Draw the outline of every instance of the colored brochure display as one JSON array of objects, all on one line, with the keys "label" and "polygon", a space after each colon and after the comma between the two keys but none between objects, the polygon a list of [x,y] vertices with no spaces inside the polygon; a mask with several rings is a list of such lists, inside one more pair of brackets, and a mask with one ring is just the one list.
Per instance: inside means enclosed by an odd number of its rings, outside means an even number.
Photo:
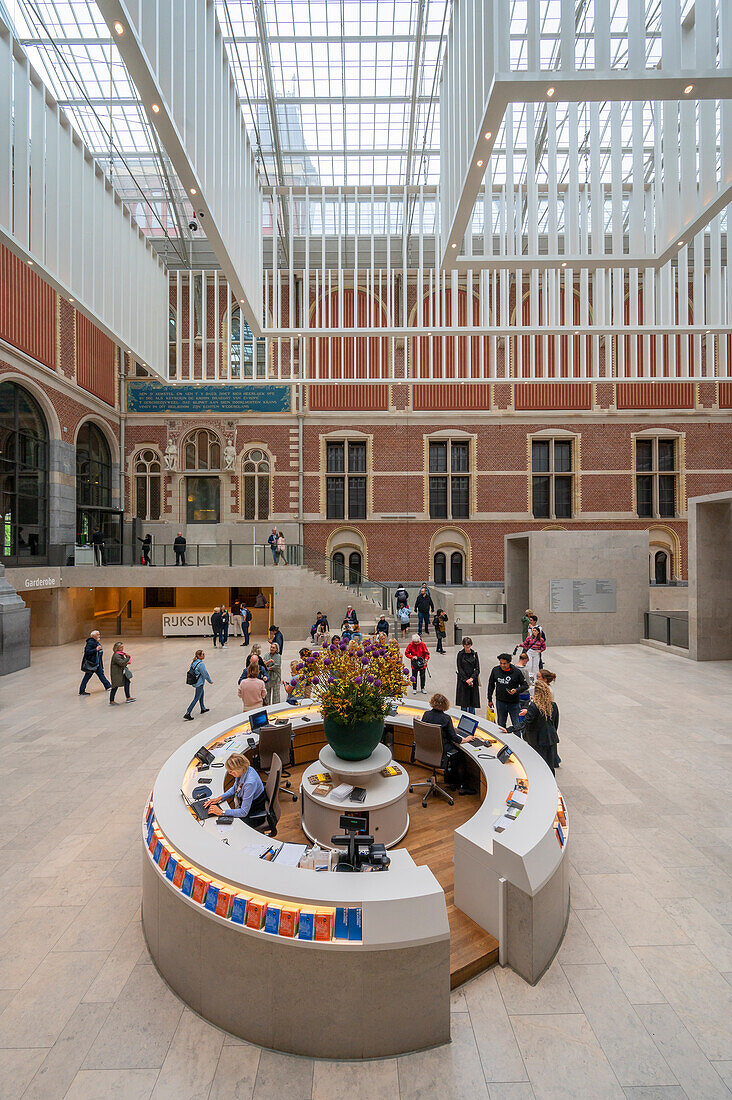
[{"label": "colored brochure display", "polygon": [[[186,862],[168,843],[156,823],[151,801],[145,813],[145,838],[152,860],[169,883],[192,901],[213,914],[231,922],[269,935],[320,942],[342,941],[363,942],[361,906],[300,908],[291,903],[258,895],[247,895],[227,884],[214,880]],[[298,849],[287,853],[287,865],[295,866],[295,857],[300,858],[305,846],[282,844],[282,849]]]},{"label": "colored brochure display", "polygon": [[528,792],[528,785],[525,779],[518,779],[513,789],[506,798],[506,810],[496,818],[493,824],[493,830],[499,833],[504,831],[508,825],[518,817],[526,804]]}]

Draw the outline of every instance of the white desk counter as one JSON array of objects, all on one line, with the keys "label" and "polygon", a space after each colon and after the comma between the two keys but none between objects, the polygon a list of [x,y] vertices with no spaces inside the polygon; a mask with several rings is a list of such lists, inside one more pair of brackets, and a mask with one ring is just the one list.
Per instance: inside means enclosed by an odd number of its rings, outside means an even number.
[{"label": "white desk counter", "polygon": [[[444,893],[428,866],[417,867],[406,849],[392,849],[390,870],[375,873],[341,874],[308,870],[261,860],[251,849],[269,839],[237,819],[223,832],[212,818],[201,824],[183,799],[200,781],[195,752],[204,744],[221,764],[232,751],[243,751],[251,733],[246,715],[236,715],[192,736],[166,761],[157,778],[144,825],[143,926],[153,958],[169,984],[202,1016],[247,1040],[277,1049],[319,1057],[360,1058],[391,1055],[444,1042],[449,1036],[449,931]],[[531,981],[536,980],[560,944],[569,902],[563,859],[565,848],[555,831],[558,795],[555,780],[540,757],[520,740],[479,719],[479,729],[490,741],[463,750],[480,770],[486,795],[476,814],[455,832],[455,903],[499,940],[502,958]],[[338,915],[360,909],[361,939],[299,939],[233,922],[230,895],[242,901],[264,899],[273,909],[283,906]],[[324,743],[321,718],[314,704],[304,701],[293,708],[285,704],[267,709],[292,721],[296,763],[315,760]],[[386,722],[394,728],[394,759],[408,761],[412,722],[426,707],[408,700]],[[518,779],[528,787],[525,809],[499,834],[493,827]],[[198,900],[185,894],[170,872],[174,865],[198,884]],[[313,987],[328,994],[318,998],[318,1027],[304,1024]],[[224,767],[203,770],[214,796],[223,790]],[[505,744],[514,750],[506,765],[485,756]],[[231,973],[242,974],[240,989],[231,991]],[[226,998],[215,993],[221,982],[228,984]]]}]

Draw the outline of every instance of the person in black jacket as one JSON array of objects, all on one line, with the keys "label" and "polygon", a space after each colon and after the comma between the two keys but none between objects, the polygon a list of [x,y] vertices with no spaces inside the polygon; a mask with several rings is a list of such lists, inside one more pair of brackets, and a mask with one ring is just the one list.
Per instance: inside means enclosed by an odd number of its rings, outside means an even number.
[{"label": "person in black jacket", "polygon": [[269,628],[270,642],[275,642],[279,649],[280,654],[282,654],[284,642],[282,633],[277,625],[273,625]]},{"label": "person in black jacket", "polygon": [[554,775],[556,769],[558,734],[559,712],[549,685],[541,679],[537,679],[534,686],[534,697],[529,706],[520,712],[524,720],[522,730],[524,739],[544,760]]},{"label": "person in black jacket", "polygon": [[426,585],[423,584],[417,597],[415,603],[415,609],[418,614],[418,633],[422,635],[423,625],[426,633],[429,634],[429,620],[430,612],[435,610],[433,602]]},{"label": "person in black jacket", "polygon": [[178,532],[173,544],[176,560],[175,562],[176,566],[181,565],[185,566],[186,564],[185,556],[186,550],[186,540],[182,533]]},{"label": "person in black jacket", "polygon": [[446,629],[445,624],[447,620],[447,616],[443,609],[438,609],[433,619],[433,624],[437,639],[437,647],[436,652],[444,655],[445,651],[443,645],[446,635]]},{"label": "person in black jacket", "polygon": [[98,566],[104,566],[104,537],[102,532],[97,525],[92,533],[91,540],[94,550],[95,564]]},{"label": "person in black jacket", "polygon": [[383,613],[380,618],[376,625],[375,630],[376,635],[383,634],[389,637],[389,624],[385,617]]},{"label": "person in black jacket", "polygon": [[152,536],[148,533],[142,538],[136,538],[142,545],[141,549],[142,553],[142,564],[149,567],[151,564]]},{"label": "person in black jacket", "polygon": [[408,592],[403,585],[400,585],[395,592],[395,607],[397,612],[400,607],[407,606],[409,602]]},{"label": "person in black jacket", "polygon": [[462,639],[462,649],[457,656],[457,674],[456,705],[461,709],[474,714],[476,709],[480,704],[479,678],[480,674],[480,665],[478,654],[472,650],[472,640],[469,636]]},{"label": "person in black jacket", "polygon": [[461,794],[474,794],[478,792],[466,782],[466,770],[463,755],[459,753],[458,746],[464,742],[472,742],[474,737],[464,737],[455,730],[452,719],[446,712],[449,708],[449,701],[443,694],[435,693],[430,699],[430,709],[424,712],[422,721],[440,726],[443,748],[441,767],[445,773],[445,785],[454,790],[459,784]]},{"label": "person in black jacket", "polygon": [[516,733],[520,724],[520,706],[519,697],[526,684],[524,673],[511,664],[511,655],[507,653],[498,654],[499,664],[491,670],[487,691],[487,705],[492,706],[494,691],[496,698],[496,721],[499,726],[506,727],[507,720],[510,716],[512,732]]},{"label": "person in black jacket", "polygon": [[220,634],[220,640],[222,648],[227,648],[228,636],[230,621],[230,616],[228,610],[225,605],[221,605],[220,610],[221,619]]},{"label": "person in black jacket", "polygon": [[216,644],[221,635],[221,629],[222,623],[220,606],[214,608],[213,612],[210,619],[210,623],[212,631],[213,643],[213,648],[216,648]]},{"label": "person in black jacket", "polygon": [[85,691],[89,681],[93,675],[98,675],[106,691],[111,688],[110,681],[105,677],[103,666],[103,649],[100,639],[100,632],[95,630],[87,638],[82,658],[81,669],[84,674],[79,689],[79,696],[87,696],[91,693]]}]

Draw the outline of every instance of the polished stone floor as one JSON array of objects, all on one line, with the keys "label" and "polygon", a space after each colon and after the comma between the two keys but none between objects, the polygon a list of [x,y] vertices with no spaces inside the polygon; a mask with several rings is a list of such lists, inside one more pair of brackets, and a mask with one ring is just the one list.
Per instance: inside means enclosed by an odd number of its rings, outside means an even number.
[{"label": "polished stone floor", "polygon": [[[363,1064],[318,1062],[261,1050],[228,1036],[196,1017],[166,987],[149,959],[139,928],[139,814],[161,764],[176,746],[203,725],[180,720],[190,694],[184,675],[194,648],[188,640],[131,640],[136,703],[109,708],[100,685],[87,700],[77,697],[81,645],[33,651],[32,668],[0,680],[0,740],[5,768],[0,859],[0,1100],[19,1098],[226,1100],[378,1098],[612,1098],[671,1100],[728,1097],[732,1086],[732,662],[700,665],[640,646],[564,648],[548,652],[546,665],[558,673],[562,765],[558,778],[569,805],[572,910],[566,938],[552,967],[534,989],[499,967],[477,978],[453,995],[452,1044],[428,1052]],[[217,721],[238,710],[236,688],[243,650],[232,644],[226,651],[208,652],[210,720]],[[454,691],[454,652],[432,658],[432,688]],[[477,646],[486,672],[505,642],[484,638]],[[286,660],[296,653],[296,642],[286,644]],[[307,1026],[317,1026],[317,1006]]]}]

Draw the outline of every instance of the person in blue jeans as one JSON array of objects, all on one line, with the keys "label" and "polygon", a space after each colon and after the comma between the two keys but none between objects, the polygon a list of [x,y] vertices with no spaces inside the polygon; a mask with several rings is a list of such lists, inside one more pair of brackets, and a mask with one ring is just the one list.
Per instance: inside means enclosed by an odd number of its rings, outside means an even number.
[{"label": "person in blue jeans", "polygon": [[204,692],[205,682],[212,683],[204,662],[205,655],[204,651],[199,649],[195,654],[194,660],[190,666],[196,676],[195,693],[193,698],[184,716],[184,720],[193,720],[192,712],[196,704],[199,703],[201,713],[207,713],[209,709],[204,706]]},{"label": "person in blue jeans", "polygon": [[79,689],[79,696],[90,696],[86,688],[92,676],[98,676],[104,687],[105,691],[111,689],[111,684],[104,674],[103,663],[103,648],[100,641],[100,632],[94,630],[86,641],[81,665],[81,669],[84,674]]},{"label": "person in blue jeans", "polygon": [[527,682],[524,672],[514,666],[511,661],[511,655],[507,653],[502,653],[498,655],[499,664],[491,670],[487,691],[487,705],[492,706],[494,694],[496,699],[496,723],[505,729],[510,716],[512,732],[516,732],[521,723],[519,713],[521,709],[520,694],[526,690]]},{"label": "person in blue jeans", "polygon": [[271,551],[274,565],[278,565],[278,543],[279,535],[277,529],[273,528],[271,533],[267,541]]},{"label": "person in blue jeans", "polygon": [[433,601],[426,585],[423,584],[415,602],[415,608],[418,614],[418,633],[421,635],[423,631],[429,635],[429,627],[430,613],[435,610]]}]

